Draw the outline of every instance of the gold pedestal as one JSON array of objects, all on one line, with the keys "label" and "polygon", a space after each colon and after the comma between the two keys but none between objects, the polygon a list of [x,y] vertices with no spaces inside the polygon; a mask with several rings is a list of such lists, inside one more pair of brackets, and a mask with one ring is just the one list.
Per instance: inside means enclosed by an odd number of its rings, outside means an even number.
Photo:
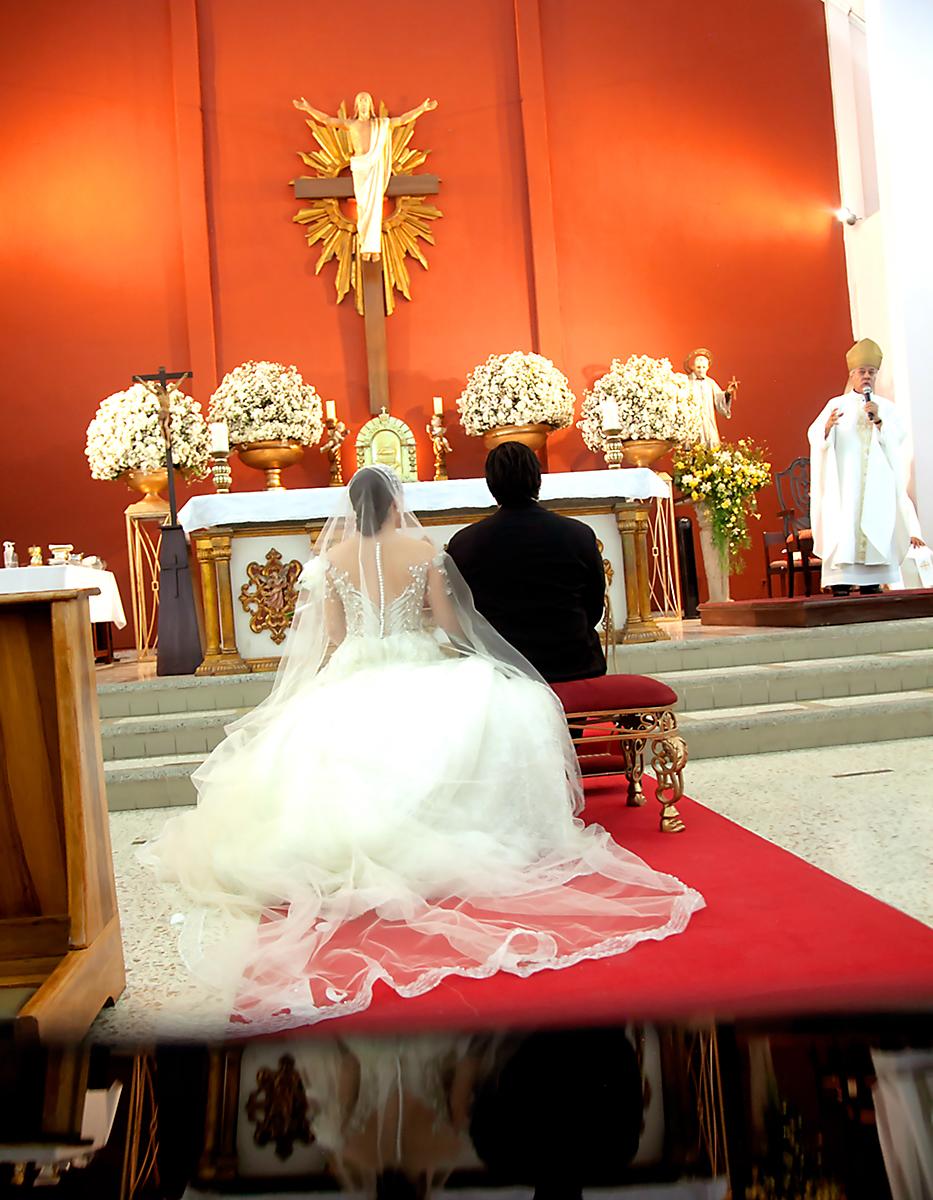
[{"label": "gold pedestal", "polygon": [[[680,620],[683,616],[682,592],[677,549],[675,507],[672,488],[667,497],[656,499],[649,515],[649,573],[651,610],[656,617],[667,620]],[[671,477],[662,471],[658,476],[671,487]]]},{"label": "gold pedestal", "polygon": [[169,520],[169,504],[155,493],[150,492],[141,500],[125,508],[125,518],[132,611],[135,645],[139,661],[153,660],[156,655],[158,627],[159,572],[159,556],[162,526]]},{"label": "gold pedestal", "polygon": [[627,613],[620,640],[624,644],[635,644],[669,639],[669,635],[657,624],[652,615],[648,545],[649,514],[644,504],[625,504],[616,509],[616,518],[622,544]]}]

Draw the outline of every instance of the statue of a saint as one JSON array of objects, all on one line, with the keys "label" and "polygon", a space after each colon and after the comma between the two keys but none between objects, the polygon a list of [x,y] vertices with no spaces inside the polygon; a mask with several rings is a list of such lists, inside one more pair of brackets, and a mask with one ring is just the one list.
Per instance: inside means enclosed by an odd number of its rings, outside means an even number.
[{"label": "statue of a saint", "polygon": [[372,96],[367,92],[359,92],[355,98],[353,118],[342,116],[333,117],[312,107],[304,97],[292,102],[296,108],[307,113],[319,123],[347,131],[353,152],[350,163],[357,209],[357,230],[360,254],[364,260],[379,260],[381,252],[382,207],[391,172],[392,152],[392,129],[411,123],[423,114],[437,107],[437,101],[426,99],[421,105],[396,117],[375,117]]},{"label": "statue of a saint", "polygon": [[713,360],[709,349],[699,348],[692,351],[683,362],[694,396],[700,406],[701,426],[698,441],[705,446],[713,448],[720,446],[720,439],[717,423],[717,413],[730,420],[732,404],[740,383],[733,377],[724,391],[708,374]]}]

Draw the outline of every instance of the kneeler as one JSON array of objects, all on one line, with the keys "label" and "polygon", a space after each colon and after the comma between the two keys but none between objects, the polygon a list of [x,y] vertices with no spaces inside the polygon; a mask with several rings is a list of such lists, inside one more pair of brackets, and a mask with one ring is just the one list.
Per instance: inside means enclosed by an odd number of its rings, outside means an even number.
[{"label": "kneeler", "polygon": [[641,781],[647,762],[657,779],[657,797],[661,805],[660,830],[667,833],[683,831],[684,825],[676,807],[683,794],[683,771],[688,755],[686,743],[677,730],[677,722],[673,707],[677,701],[677,694],[665,684],[646,676],[611,674],[594,678],[551,684],[565,710],[584,777],[622,775],[627,781],[627,805],[640,806],[646,803]]}]

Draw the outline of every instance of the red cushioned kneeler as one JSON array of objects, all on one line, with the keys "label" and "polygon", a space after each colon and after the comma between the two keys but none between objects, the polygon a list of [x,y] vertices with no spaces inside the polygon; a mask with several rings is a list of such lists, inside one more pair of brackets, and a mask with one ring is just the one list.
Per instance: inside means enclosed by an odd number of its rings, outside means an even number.
[{"label": "red cushioned kneeler", "polygon": [[658,779],[657,795],[661,805],[661,832],[681,832],[685,826],[675,806],[683,794],[683,769],[687,760],[687,746],[677,730],[676,716],[673,709],[678,697],[668,685],[649,677],[636,675],[607,675],[593,678],[552,684],[565,710],[584,776],[623,775],[627,781],[627,805],[639,806],[646,802],[641,781],[647,762]]}]

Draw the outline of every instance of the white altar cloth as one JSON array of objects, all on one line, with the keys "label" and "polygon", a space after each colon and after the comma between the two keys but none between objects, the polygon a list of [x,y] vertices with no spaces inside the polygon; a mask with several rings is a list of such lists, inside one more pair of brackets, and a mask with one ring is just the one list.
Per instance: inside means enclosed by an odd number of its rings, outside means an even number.
[{"label": "white altar cloth", "polygon": [[127,623],[116,579],[112,572],[96,568],[73,565],[46,565],[12,568],[0,568],[0,594],[61,591],[98,587],[100,595],[89,597],[90,620],[94,623],[111,622],[119,629],[125,628]]},{"label": "white altar cloth", "polygon": [[[260,525],[325,519],[338,513],[342,488],[324,488],[208,494],[191,498],[179,512],[179,522],[187,533],[201,529],[253,524]],[[664,479],[649,468],[543,473],[540,501],[571,502],[664,499],[670,496],[670,487]],[[483,478],[420,481],[404,484],[407,506],[415,513],[493,510],[496,506]]]}]

